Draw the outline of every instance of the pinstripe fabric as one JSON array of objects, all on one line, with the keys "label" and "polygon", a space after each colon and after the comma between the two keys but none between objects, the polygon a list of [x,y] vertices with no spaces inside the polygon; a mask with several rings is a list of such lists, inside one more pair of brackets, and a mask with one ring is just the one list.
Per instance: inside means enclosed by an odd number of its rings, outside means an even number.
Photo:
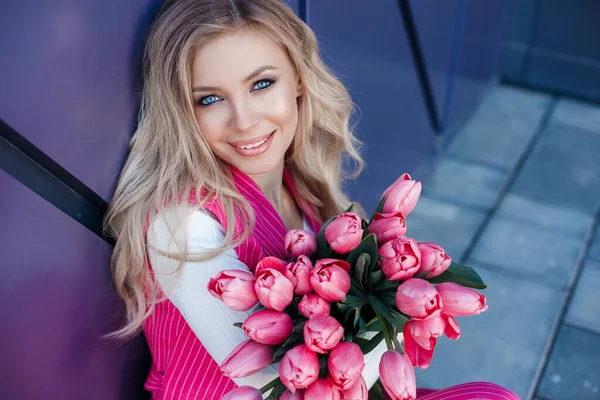
[{"label": "pinstripe fabric", "polygon": [[503,387],[496,384],[485,382],[472,382],[458,385],[445,389],[431,392],[422,396],[418,396],[417,400],[521,400],[517,395]]},{"label": "pinstripe fabric", "polygon": [[[153,393],[153,400],[189,399],[217,400],[237,386],[233,381],[222,374],[217,363],[213,360],[178,310],[168,299],[157,305],[152,315],[145,322],[143,328],[153,359],[150,373],[145,383],[145,388]],[[275,256],[285,260],[289,258],[284,245],[287,229],[275,210],[255,183],[247,176],[232,166],[231,171],[237,189],[250,203],[256,215],[256,227],[248,239],[235,249],[239,259],[253,271],[259,260],[267,256]],[[313,209],[297,196],[291,175],[288,170],[284,169],[284,183],[301,208],[309,225],[314,232],[319,232],[320,224]],[[227,221],[221,205],[216,201],[206,203],[205,208],[214,214],[219,222],[227,229]],[[240,219],[236,218],[235,235],[241,234],[242,228]]]}]

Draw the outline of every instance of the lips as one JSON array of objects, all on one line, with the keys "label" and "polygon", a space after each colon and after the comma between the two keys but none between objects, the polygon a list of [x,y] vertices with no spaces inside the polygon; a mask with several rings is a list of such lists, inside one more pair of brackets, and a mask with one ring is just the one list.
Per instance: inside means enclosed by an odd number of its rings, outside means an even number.
[{"label": "lips", "polygon": [[270,133],[260,137],[248,140],[233,142],[229,143],[237,147],[246,146],[258,144],[264,141],[269,138],[270,135],[274,133],[274,131]]}]

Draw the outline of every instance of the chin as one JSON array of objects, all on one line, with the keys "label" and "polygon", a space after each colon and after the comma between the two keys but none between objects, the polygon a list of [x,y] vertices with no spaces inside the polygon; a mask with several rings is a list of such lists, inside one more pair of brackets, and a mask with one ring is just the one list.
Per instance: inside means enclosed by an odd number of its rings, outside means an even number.
[{"label": "chin", "polygon": [[268,156],[266,155],[260,159],[253,160],[243,159],[237,159],[230,163],[238,169],[245,174],[249,176],[254,176],[267,174],[275,169],[283,163],[283,155],[280,157],[272,156]]}]

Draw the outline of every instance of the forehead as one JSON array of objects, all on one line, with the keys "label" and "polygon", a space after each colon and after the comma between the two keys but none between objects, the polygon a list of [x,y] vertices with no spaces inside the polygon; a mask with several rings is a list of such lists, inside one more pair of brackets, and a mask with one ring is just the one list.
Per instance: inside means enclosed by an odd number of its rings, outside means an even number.
[{"label": "forehead", "polygon": [[274,65],[285,72],[293,69],[286,53],[281,46],[268,36],[256,30],[241,30],[221,35],[201,46],[194,56],[192,68],[192,84],[197,85],[212,84],[216,85],[242,81],[248,74],[265,65]]}]

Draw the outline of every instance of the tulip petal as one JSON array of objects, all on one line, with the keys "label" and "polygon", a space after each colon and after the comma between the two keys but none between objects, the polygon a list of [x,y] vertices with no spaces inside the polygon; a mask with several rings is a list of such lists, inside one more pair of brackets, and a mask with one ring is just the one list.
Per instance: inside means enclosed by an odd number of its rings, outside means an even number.
[{"label": "tulip petal", "polygon": [[429,350],[422,347],[418,344],[412,336],[409,329],[405,324],[404,333],[404,349],[407,355],[411,361],[413,366],[416,366],[422,369],[426,369],[430,366],[431,362],[434,352],[436,342],[436,338],[432,338],[433,344]]}]

